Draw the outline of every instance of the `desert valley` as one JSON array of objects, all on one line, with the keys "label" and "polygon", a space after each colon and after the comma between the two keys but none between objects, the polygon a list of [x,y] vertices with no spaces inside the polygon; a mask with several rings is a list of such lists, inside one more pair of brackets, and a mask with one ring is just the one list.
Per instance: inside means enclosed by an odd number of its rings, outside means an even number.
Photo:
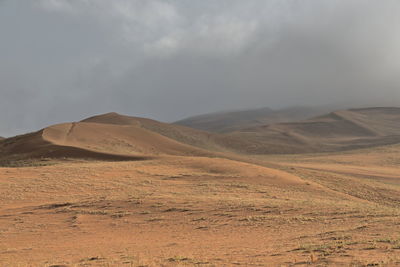
[{"label": "desert valley", "polygon": [[[53,125],[36,132],[4,139],[0,143],[0,266],[306,266],[395,266],[400,264],[400,177],[398,172],[400,161],[400,108],[365,108],[335,111],[305,119],[296,111],[296,116],[285,115],[284,121],[265,124],[261,118],[269,120],[268,114],[248,116],[249,111],[238,112],[234,117],[247,113],[240,121],[230,119],[230,113],[205,115],[170,124],[147,119],[110,113],[93,117],[76,122]],[[200,129],[209,125],[213,132]]]}]

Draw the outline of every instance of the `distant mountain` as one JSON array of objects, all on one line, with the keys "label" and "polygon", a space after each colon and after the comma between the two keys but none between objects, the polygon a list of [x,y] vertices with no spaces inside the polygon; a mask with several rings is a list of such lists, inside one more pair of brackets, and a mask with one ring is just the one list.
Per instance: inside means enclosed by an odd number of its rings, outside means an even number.
[{"label": "distant mountain", "polygon": [[[393,108],[383,107],[381,108],[374,108],[352,109],[333,112],[325,115],[302,121],[289,123],[282,123],[244,129],[230,134],[231,136],[259,144],[258,148],[254,149],[253,153],[259,154],[268,153],[294,153],[317,152],[345,150],[366,147],[398,143],[400,142],[400,108]],[[266,151],[265,147],[270,147]]]},{"label": "distant mountain", "polygon": [[294,107],[278,110],[273,110],[269,108],[263,108],[247,110],[212,113],[191,117],[175,122],[177,124],[193,128],[212,132],[225,133],[251,127],[264,126],[262,125],[286,122],[292,122],[306,119],[332,111],[332,109],[327,107],[320,108],[310,107]]}]

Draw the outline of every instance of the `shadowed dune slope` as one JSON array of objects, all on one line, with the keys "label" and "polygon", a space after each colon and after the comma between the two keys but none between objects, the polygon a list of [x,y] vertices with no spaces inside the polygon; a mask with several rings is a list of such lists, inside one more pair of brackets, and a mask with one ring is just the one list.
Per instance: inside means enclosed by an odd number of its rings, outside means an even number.
[{"label": "shadowed dune slope", "polygon": [[208,150],[222,152],[231,152],[247,154],[267,154],[300,153],[334,151],[390,144],[400,142],[400,108],[364,108],[338,111],[310,119],[297,122],[272,124],[259,127],[253,127],[230,133],[212,133],[174,124],[169,124],[147,119],[125,116],[114,113],[110,113],[89,118],[83,122],[125,125],[133,125],[159,134],[181,143]]},{"label": "shadowed dune slope", "polygon": [[327,108],[294,107],[278,110],[273,110],[269,108],[263,108],[248,110],[223,112],[213,113],[190,117],[176,122],[174,123],[181,125],[197,129],[213,132],[225,133],[239,130],[252,127],[262,126],[268,124],[286,122],[290,122],[308,119],[308,118],[327,113],[333,109]]},{"label": "shadowed dune slope", "polygon": [[104,160],[142,160],[148,158],[144,156],[115,154],[107,152],[96,151],[74,146],[62,145],[55,144],[43,137],[45,129],[37,132],[14,137],[3,140],[0,144],[0,161],[9,161],[42,158],[86,158]]},{"label": "shadowed dune slope", "polygon": [[159,155],[200,156],[222,156],[222,153],[253,154],[279,154],[302,153],[336,151],[391,144],[400,143],[400,108],[370,108],[366,109],[355,109],[333,112],[329,114],[298,122],[273,124],[260,127],[254,127],[243,130],[225,134],[211,133],[178,125],[159,122],[149,119],[125,116],[115,113],[109,113],[89,118],[79,122],[59,124],[48,127],[38,132],[6,139],[0,141],[0,159],[51,157],[95,158],[104,159],[142,159]]},{"label": "shadowed dune slope", "polygon": [[77,122],[79,123],[67,123],[50,126],[38,132],[15,137],[4,140],[0,143],[0,157],[14,158],[62,157],[85,158],[112,159],[118,160],[123,159],[142,159],[156,155],[182,155],[209,156],[212,154],[205,150],[181,143],[133,124],[128,125]]},{"label": "shadowed dune slope", "polygon": [[54,157],[97,158],[124,159],[149,157],[159,155],[202,156],[216,156],[215,152],[233,151],[230,144],[240,145],[246,147],[252,144],[235,137],[213,134],[182,126],[158,122],[150,119],[125,116],[115,113],[108,113],[103,115],[92,117],[79,122],[61,124],[50,126],[38,132],[14,137],[3,140],[0,144],[0,158],[4,159],[23,158]]},{"label": "shadowed dune slope", "polygon": [[264,148],[266,144],[271,143],[270,147],[281,151],[281,153],[295,153],[314,152],[335,151],[382,145],[392,144],[400,142],[400,108],[367,108],[363,109],[353,109],[333,112],[326,115],[298,122],[288,123],[283,123],[251,128],[233,133],[230,135],[240,138],[255,142],[265,144],[253,152],[260,154],[267,152],[272,153],[275,151],[265,151]]}]

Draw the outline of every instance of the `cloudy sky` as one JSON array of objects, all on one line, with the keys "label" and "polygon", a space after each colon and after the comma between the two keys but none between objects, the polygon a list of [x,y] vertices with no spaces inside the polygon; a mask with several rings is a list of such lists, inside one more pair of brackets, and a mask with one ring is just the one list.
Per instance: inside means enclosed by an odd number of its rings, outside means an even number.
[{"label": "cloudy sky", "polygon": [[400,0],[214,0],[28,0],[0,0],[0,136],[8,136],[38,129],[53,123],[78,120],[91,115],[112,111],[166,121],[173,121],[187,116],[215,111],[268,106],[274,108],[304,105],[348,105],[355,106],[400,105]]}]

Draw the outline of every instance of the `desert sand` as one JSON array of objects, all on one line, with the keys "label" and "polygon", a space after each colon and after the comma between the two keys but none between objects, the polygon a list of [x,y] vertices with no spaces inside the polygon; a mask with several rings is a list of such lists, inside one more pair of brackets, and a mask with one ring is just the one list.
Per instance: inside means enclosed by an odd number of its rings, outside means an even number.
[{"label": "desert sand", "polygon": [[[310,120],[327,123],[342,131],[318,133],[319,142],[330,140],[334,151],[302,154],[300,149],[295,154],[251,153],[251,145],[257,148],[260,141],[235,132],[226,134],[210,133],[181,126],[111,113],[94,117],[78,122],[53,125],[37,132],[0,141],[0,266],[307,266],[400,266],[400,178],[398,171],[400,160],[400,144],[382,144],[373,141],[379,139],[396,138],[398,128],[388,124],[398,120],[397,110],[369,110],[338,112]],[[311,121],[301,121],[302,135],[314,141],[310,133],[316,128],[303,127]],[[368,147],[352,149],[345,144],[350,140],[358,144],[371,142]],[[293,148],[292,141],[284,140],[278,145]],[[276,124],[268,127],[279,128],[289,124]],[[313,142],[308,148],[317,146]],[[261,136],[264,130],[257,130]]]}]

